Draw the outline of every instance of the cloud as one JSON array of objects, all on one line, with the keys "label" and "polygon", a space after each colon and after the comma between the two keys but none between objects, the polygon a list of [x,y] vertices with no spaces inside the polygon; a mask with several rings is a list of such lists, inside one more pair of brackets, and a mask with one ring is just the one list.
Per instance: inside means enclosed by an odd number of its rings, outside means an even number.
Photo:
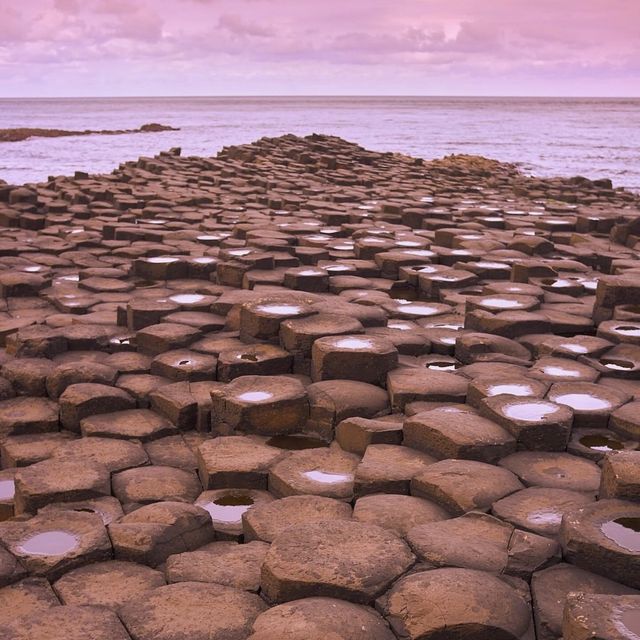
[{"label": "cloud", "polygon": [[275,31],[271,28],[243,18],[237,15],[231,14],[223,14],[219,19],[218,26],[238,36],[244,37],[244,36],[265,38],[272,37]]},{"label": "cloud", "polygon": [[[24,0],[0,0],[0,61],[4,77],[38,77],[37,65],[65,69],[75,64],[85,77],[110,71],[104,85],[115,82],[136,94],[140,80],[133,70],[140,68],[157,81],[158,93],[187,81],[207,92],[212,83],[247,78],[245,91],[250,93],[257,79],[277,89],[295,75],[298,79],[295,90],[318,86],[319,81],[337,93],[366,85],[368,93],[385,92],[405,78],[407,87],[422,86],[427,78],[442,87],[456,77],[461,93],[479,86],[488,91],[509,93],[510,83],[519,90],[557,91],[559,78],[568,78],[588,94],[599,91],[603,76],[615,73],[623,90],[640,92],[640,2],[633,0],[489,0],[329,0],[318,2],[294,0]],[[59,88],[66,95],[84,87],[81,80]],[[0,92],[12,92],[11,86],[3,82]]]}]

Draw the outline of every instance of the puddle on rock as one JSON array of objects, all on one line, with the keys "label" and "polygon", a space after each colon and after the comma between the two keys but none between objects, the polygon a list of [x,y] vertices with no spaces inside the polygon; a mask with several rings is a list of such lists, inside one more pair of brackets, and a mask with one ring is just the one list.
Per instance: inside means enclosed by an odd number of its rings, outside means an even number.
[{"label": "puddle on rock", "polygon": [[622,325],[615,327],[615,331],[624,335],[633,336],[635,337],[640,336],[640,326],[626,325]]},{"label": "puddle on rock", "polygon": [[200,264],[209,264],[216,261],[216,259],[211,257],[195,257],[197,258],[193,258],[193,262]]},{"label": "puddle on rock", "polygon": [[335,272],[345,271],[349,271],[352,269],[346,265],[330,265],[322,268],[326,269],[324,270]]},{"label": "puddle on rock", "polygon": [[634,363],[625,361],[621,361],[615,362],[610,361],[608,362],[602,361],[604,366],[612,370],[617,370],[624,371],[633,370],[635,367]]},{"label": "puddle on rock", "polygon": [[427,364],[427,368],[431,370],[442,371],[452,371],[457,369],[457,365],[455,363],[437,362]]},{"label": "puddle on rock", "polygon": [[601,527],[601,531],[607,538],[623,548],[634,553],[640,553],[640,517],[623,517],[604,523]]},{"label": "puddle on rock", "polygon": [[25,554],[35,556],[59,556],[64,555],[77,548],[79,541],[78,537],[65,531],[50,531],[36,534],[26,539],[18,547],[18,551]]},{"label": "puddle on rock", "polygon": [[541,402],[537,403],[527,403],[507,405],[503,410],[504,415],[509,418],[516,420],[531,421],[539,421],[556,412],[558,408],[550,404]]},{"label": "puddle on rock", "polygon": [[390,321],[387,323],[387,327],[393,329],[403,331],[411,330],[415,329],[415,324],[411,323],[399,321]]},{"label": "puddle on rock", "polygon": [[551,365],[552,366],[547,366],[542,369],[545,374],[550,376],[559,377],[580,377],[580,373],[578,370],[565,368]]},{"label": "puddle on rock", "polygon": [[205,299],[205,296],[198,294],[179,294],[168,297],[170,300],[179,304],[191,304],[200,302]]},{"label": "puddle on rock", "polygon": [[435,315],[441,313],[441,310],[435,307],[428,305],[424,305],[412,304],[410,303],[400,309],[401,312],[407,314],[423,316],[428,316]]},{"label": "puddle on rock", "polygon": [[501,298],[487,298],[480,301],[479,300],[479,304],[484,307],[506,309],[511,309],[521,307],[523,306],[522,303],[516,300],[513,300]]},{"label": "puddle on rock", "polygon": [[197,505],[207,510],[211,516],[213,522],[232,523],[241,522],[242,514],[252,507],[254,503],[253,498],[247,494],[243,493],[229,493],[209,502],[197,503]]},{"label": "puddle on rock", "polygon": [[236,397],[239,401],[253,402],[259,402],[271,398],[273,394],[268,392],[260,391],[255,391],[253,392],[246,392]]},{"label": "puddle on rock", "polygon": [[353,474],[349,474],[332,472],[327,472],[316,470],[308,471],[303,473],[304,476],[309,479],[324,484],[336,484],[349,482],[353,482]]},{"label": "puddle on rock", "polygon": [[280,435],[271,437],[266,443],[267,445],[278,448],[288,450],[299,450],[319,448],[322,448],[330,446],[326,442],[320,439],[309,436],[295,435]]},{"label": "puddle on rock", "polygon": [[13,480],[0,480],[0,500],[11,500],[14,498],[15,490],[15,484]]},{"label": "puddle on rock", "polygon": [[361,349],[368,348],[372,347],[372,342],[369,340],[357,338],[344,338],[336,341],[335,346],[342,349]]},{"label": "puddle on rock", "polygon": [[588,348],[583,345],[571,343],[564,343],[557,346],[567,351],[578,354],[584,354],[588,353]]},{"label": "puddle on rock", "polygon": [[167,264],[177,262],[179,261],[178,258],[167,256],[157,256],[153,257],[147,258],[147,262],[154,264]]},{"label": "puddle on rock", "polygon": [[487,395],[492,396],[504,394],[518,396],[529,396],[533,394],[533,390],[528,384],[500,384],[491,386],[487,390]]},{"label": "puddle on rock", "polygon": [[606,400],[584,393],[567,393],[554,398],[554,402],[568,406],[576,410],[587,410],[591,411],[611,408],[611,404]]},{"label": "puddle on rock", "polygon": [[632,640],[640,637],[640,609],[627,609],[620,614],[619,621],[624,638],[628,637]]},{"label": "puddle on rock", "polygon": [[587,435],[579,438],[579,443],[584,446],[597,451],[605,452],[624,449],[624,444],[617,440],[601,435]]},{"label": "puddle on rock", "polygon": [[283,304],[279,305],[275,304],[269,304],[265,305],[261,305],[257,307],[257,310],[264,313],[268,313],[274,315],[283,316],[299,314],[301,310],[300,306],[295,305],[291,305]]}]

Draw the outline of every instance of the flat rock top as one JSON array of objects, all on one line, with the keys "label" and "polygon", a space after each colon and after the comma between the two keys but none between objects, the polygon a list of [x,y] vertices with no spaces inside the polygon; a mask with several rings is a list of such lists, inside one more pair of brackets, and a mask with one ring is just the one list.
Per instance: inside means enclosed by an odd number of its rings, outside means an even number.
[{"label": "flat rock top", "polygon": [[329,521],[303,525],[287,530],[275,538],[263,565],[262,588],[266,596],[273,601],[287,601],[317,592],[323,595],[340,597],[357,602],[368,603],[382,593],[394,579],[406,571],[414,563],[414,557],[407,545],[394,534],[377,526],[347,521]]}]

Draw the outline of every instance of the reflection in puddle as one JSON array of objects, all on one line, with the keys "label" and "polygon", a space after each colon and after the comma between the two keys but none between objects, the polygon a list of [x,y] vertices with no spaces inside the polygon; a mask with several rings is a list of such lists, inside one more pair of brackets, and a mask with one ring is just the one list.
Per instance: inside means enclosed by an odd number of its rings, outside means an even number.
[{"label": "reflection in puddle", "polygon": [[200,302],[205,299],[205,296],[198,294],[179,294],[177,295],[170,296],[170,300],[179,304],[188,304]]},{"label": "reflection in puddle", "polygon": [[640,609],[627,609],[620,614],[619,621],[622,628],[623,637],[628,637],[632,640],[640,637]]},{"label": "reflection in puddle", "polygon": [[372,346],[372,342],[369,340],[357,338],[344,338],[336,341],[335,344],[336,347],[346,349],[359,349],[368,348]]},{"label": "reflection in puddle", "polygon": [[556,366],[550,365],[552,366],[547,366],[542,369],[545,374],[550,376],[561,377],[580,377],[580,371],[573,369],[567,369],[562,367]]},{"label": "reflection in puddle", "polygon": [[579,354],[584,354],[588,353],[588,348],[584,346],[579,344],[568,343],[564,343],[559,345],[559,347],[568,351]]},{"label": "reflection in puddle", "polygon": [[321,276],[326,275],[325,271],[321,270],[307,269],[298,272],[298,275],[303,276]]},{"label": "reflection in puddle", "polygon": [[258,391],[253,392],[246,392],[236,397],[239,401],[253,402],[259,402],[271,398],[272,394],[268,392]]},{"label": "reflection in puddle", "polygon": [[631,336],[640,336],[640,326],[626,325],[616,326],[615,330],[616,332]]},{"label": "reflection in puddle", "polygon": [[387,323],[387,327],[393,329],[403,331],[411,330],[415,329],[415,324],[407,322],[397,321],[390,321]]},{"label": "reflection in puddle", "polygon": [[300,450],[329,447],[327,443],[321,439],[309,436],[295,435],[278,435],[270,438],[266,443],[267,445],[281,449],[292,450]]},{"label": "reflection in puddle", "polygon": [[327,484],[333,484],[344,483],[353,481],[353,474],[326,472],[317,470],[303,472],[305,477],[316,482]]},{"label": "reflection in puddle", "polygon": [[640,553],[640,517],[622,517],[605,523],[601,526],[601,530],[604,535],[619,546],[634,553]]},{"label": "reflection in puddle", "polygon": [[619,370],[624,371],[628,370],[632,370],[636,367],[633,363],[624,361],[612,362],[607,362],[603,361],[604,366],[612,370]]},{"label": "reflection in puddle", "polygon": [[15,490],[15,485],[13,480],[0,480],[0,500],[11,500],[14,498]]},{"label": "reflection in puddle", "polygon": [[213,522],[228,523],[234,523],[241,522],[243,514],[253,506],[254,501],[249,495],[242,493],[231,493],[222,496],[212,501],[198,502],[197,505],[208,511],[211,516]]},{"label": "reflection in puddle", "polygon": [[402,313],[407,314],[425,316],[435,315],[442,312],[436,307],[431,306],[427,305],[418,305],[408,304],[400,309]]},{"label": "reflection in puddle", "polygon": [[431,370],[442,371],[452,371],[457,369],[457,365],[454,363],[435,362],[427,365],[427,368]]},{"label": "reflection in puddle", "polygon": [[503,410],[504,415],[512,419],[528,421],[536,421],[541,420],[554,413],[559,409],[555,406],[548,403],[539,402],[541,403],[528,403],[507,405]]},{"label": "reflection in puddle", "polygon": [[63,555],[71,551],[77,547],[79,542],[78,538],[74,535],[64,531],[49,531],[43,533],[37,534],[26,539],[18,548],[18,552],[30,555],[43,556],[56,556]]},{"label": "reflection in puddle", "polygon": [[601,435],[587,435],[579,439],[579,443],[584,446],[594,450],[604,452],[624,449],[624,444],[617,440]]},{"label": "reflection in puddle", "polygon": [[209,257],[195,257],[197,258],[193,258],[193,262],[200,264],[209,264],[213,262],[215,262],[215,258]]},{"label": "reflection in puddle", "polygon": [[517,396],[529,396],[533,394],[533,390],[528,384],[501,384],[492,386],[487,389],[487,395],[490,396],[505,394]]},{"label": "reflection in puddle", "polygon": [[486,298],[482,300],[481,299],[480,304],[485,307],[507,309],[521,307],[522,305],[520,301],[501,298]]},{"label": "reflection in puddle", "polygon": [[177,262],[179,261],[178,258],[167,256],[157,256],[153,257],[147,258],[147,262],[154,264],[167,264]]},{"label": "reflection in puddle", "polygon": [[288,304],[277,305],[261,305],[257,307],[258,311],[275,315],[282,315],[282,316],[299,314],[301,310],[300,306],[294,305],[286,305]]},{"label": "reflection in puddle", "polygon": [[555,402],[566,405],[576,410],[594,410],[607,409],[611,407],[611,404],[606,400],[584,393],[567,393],[554,398]]}]

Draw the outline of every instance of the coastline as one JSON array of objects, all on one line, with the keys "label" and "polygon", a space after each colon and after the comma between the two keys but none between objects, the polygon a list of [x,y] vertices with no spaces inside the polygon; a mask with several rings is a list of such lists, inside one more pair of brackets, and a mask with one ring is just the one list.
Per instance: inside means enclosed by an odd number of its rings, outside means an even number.
[{"label": "coastline", "polygon": [[[586,584],[623,598],[640,588],[638,448],[640,444],[640,197],[603,179],[528,177],[513,165],[467,154],[427,160],[390,152],[375,152],[334,136],[289,134],[224,148],[214,157],[182,156],[180,148],[123,163],[110,174],[77,173],[34,184],[0,186],[0,576],[8,602],[22,602],[24,582],[38,595],[54,588],[63,602],[11,619],[12,606],[0,611],[0,626],[11,637],[24,637],[24,630],[77,629],[102,637],[255,636],[284,637],[294,615],[318,635],[388,640],[407,627],[441,638],[458,627],[475,635],[521,638],[562,635],[563,611],[581,605],[575,594]],[[193,615],[195,605],[216,615]]]},{"label": "coastline", "polygon": [[180,127],[182,131],[134,136],[86,136],[82,138],[39,138],[0,146],[0,177],[16,184],[46,180],[49,174],[67,175],[78,169],[91,173],[109,172],[122,161],[156,154],[171,147],[181,146],[185,155],[210,157],[224,146],[243,144],[264,135],[277,136],[287,132],[305,136],[315,131],[328,132],[380,152],[391,150],[429,159],[460,152],[495,158],[507,162],[522,162],[526,172],[539,177],[582,175],[592,179],[611,178],[616,184],[640,191],[640,138],[640,101],[553,99],[540,100],[483,98],[456,99],[444,98],[343,99],[295,98],[263,99],[120,99],[14,101],[1,103],[0,129],[18,126],[81,130],[99,128],[114,130],[132,129],[143,122],[157,122]]}]

